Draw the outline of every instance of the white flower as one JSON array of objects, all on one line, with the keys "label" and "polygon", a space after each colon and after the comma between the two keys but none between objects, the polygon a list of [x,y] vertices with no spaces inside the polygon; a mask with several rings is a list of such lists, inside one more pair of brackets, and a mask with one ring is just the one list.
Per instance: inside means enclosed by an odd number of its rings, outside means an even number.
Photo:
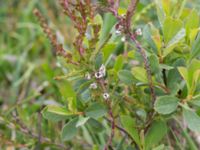
[{"label": "white flower", "polygon": [[104,65],[102,64],[100,68],[99,69],[99,73],[100,71],[103,75],[104,77],[106,74],[106,69]]},{"label": "white flower", "polygon": [[123,42],[127,41],[126,40],[126,37],[122,37],[121,40]]},{"label": "white flower", "polygon": [[106,101],[110,96],[108,93],[103,93],[103,97]]},{"label": "white flower", "polygon": [[91,79],[91,76],[88,72],[85,76],[86,79],[89,80]]},{"label": "white flower", "polygon": [[120,30],[116,30],[115,33],[116,35],[120,35],[121,33],[121,31]]},{"label": "white flower", "polygon": [[91,83],[93,84],[90,84],[89,88],[92,89],[97,89],[97,84],[95,83]]},{"label": "white flower", "polygon": [[135,31],[136,35],[142,36],[140,35],[142,35],[142,31],[141,28],[139,28]]},{"label": "white flower", "polygon": [[106,74],[106,69],[104,65],[102,64],[98,71],[95,73],[95,77],[98,79],[103,78]]},{"label": "white flower", "polygon": [[125,14],[121,14],[122,17],[126,17],[126,15]]},{"label": "white flower", "polygon": [[98,79],[102,78],[103,77],[104,77],[103,73],[98,71],[98,72],[95,73],[95,77]]}]

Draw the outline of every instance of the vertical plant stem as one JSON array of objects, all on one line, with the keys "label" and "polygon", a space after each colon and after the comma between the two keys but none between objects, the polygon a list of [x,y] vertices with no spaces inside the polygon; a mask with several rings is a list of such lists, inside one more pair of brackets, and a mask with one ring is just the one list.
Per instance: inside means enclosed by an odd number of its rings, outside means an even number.
[{"label": "vertical plant stem", "polygon": [[[108,113],[110,117],[111,127],[111,132],[107,142],[104,148],[104,150],[108,150],[109,146],[113,145],[112,144],[112,141],[114,137],[115,131],[115,127],[116,127],[115,123],[115,119],[112,111],[111,100],[109,99],[107,100],[106,101],[108,108]],[[107,90],[104,84],[105,81],[104,80],[100,80],[99,82],[102,89],[104,93],[108,91]]]},{"label": "vertical plant stem", "polygon": [[141,55],[143,59],[144,63],[144,66],[147,74],[147,78],[149,83],[150,93],[151,91],[152,105],[153,105],[156,99],[155,90],[154,91],[153,81],[152,79],[150,65],[144,49],[142,47],[140,43],[136,40],[134,35],[131,33],[129,33],[131,40],[135,43],[136,47]]},{"label": "vertical plant stem", "polygon": [[111,120],[110,118],[111,124],[111,133],[108,140],[106,146],[105,144],[104,150],[108,150],[109,146],[113,145],[112,144],[112,141],[114,136],[115,130],[115,121],[112,111],[111,104],[107,104],[109,105],[109,113]]}]

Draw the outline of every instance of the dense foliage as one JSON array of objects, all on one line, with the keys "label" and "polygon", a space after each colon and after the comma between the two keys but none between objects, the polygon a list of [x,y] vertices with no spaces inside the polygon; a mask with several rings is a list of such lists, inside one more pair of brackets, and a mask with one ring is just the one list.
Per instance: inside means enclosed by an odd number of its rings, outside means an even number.
[{"label": "dense foliage", "polygon": [[200,20],[198,9],[200,5],[199,1],[179,0],[129,0],[125,1],[115,0],[74,0],[46,1],[32,0],[27,2],[22,0],[0,2],[0,30],[1,34],[0,69],[0,149],[48,149],[101,150],[165,150],[169,149],[198,150],[200,145]]}]

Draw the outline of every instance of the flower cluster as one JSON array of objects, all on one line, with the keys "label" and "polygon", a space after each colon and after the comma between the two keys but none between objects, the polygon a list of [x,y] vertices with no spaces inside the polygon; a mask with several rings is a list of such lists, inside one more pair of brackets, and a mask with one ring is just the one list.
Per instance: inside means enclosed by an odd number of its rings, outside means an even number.
[{"label": "flower cluster", "polygon": [[[102,64],[100,68],[94,73],[94,78],[95,76],[96,80],[99,80],[105,77],[106,75],[106,68],[104,64]],[[97,82],[94,82],[90,84],[89,88],[94,90],[98,88],[98,86]],[[104,92],[102,95],[105,100],[108,100],[110,96],[107,92]],[[85,78],[88,80],[92,79],[92,77],[90,73],[86,73]]]}]

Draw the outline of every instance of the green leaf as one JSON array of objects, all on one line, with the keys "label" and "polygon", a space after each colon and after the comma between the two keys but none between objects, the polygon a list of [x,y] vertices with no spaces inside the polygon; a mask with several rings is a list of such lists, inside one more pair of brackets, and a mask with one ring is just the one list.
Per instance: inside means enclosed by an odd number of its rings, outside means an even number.
[{"label": "green leaf", "polygon": [[163,26],[163,25],[165,18],[166,15],[163,8],[162,1],[160,0],[155,0],[155,1],[157,12],[158,19],[161,26],[162,28]]},{"label": "green leaf", "polygon": [[189,59],[192,59],[199,56],[200,52],[200,33],[199,33],[195,41],[194,42],[193,46],[192,47],[191,54],[191,58]]},{"label": "green leaf", "polygon": [[155,146],[160,142],[167,132],[167,127],[166,123],[160,120],[156,120],[158,121],[154,121],[147,133],[145,137],[145,146],[146,150],[150,150],[153,146]]},{"label": "green leaf", "polygon": [[197,95],[194,97],[193,97],[191,101],[188,102],[196,106],[200,107],[200,94],[198,95]]},{"label": "green leaf", "polygon": [[86,116],[96,119],[97,119],[104,116],[107,112],[107,110],[105,106],[105,105],[102,104],[98,102],[96,102],[92,104],[84,111],[86,112]]},{"label": "green leaf", "polygon": [[112,54],[116,47],[116,44],[112,43],[109,43],[105,45],[102,50],[103,54],[103,59],[104,63],[105,63],[111,54]]},{"label": "green leaf", "polygon": [[135,67],[132,69],[132,73],[134,77],[138,80],[146,83],[147,82],[148,82],[147,78],[146,71],[144,68],[140,67]]},{"label": "green leaf", "polygon": [[179,67],[178,69],[181,75],[184,79],[186,82],[188,90],[188,97],[194,96],[193,95],[196,89],[198,81],[199,81],[200,73],[200,61],[195,59],[193,59],[187,68],[183,67]]},{"label": "green leaf", "polygon": [[183,116],[187,124],[189,129],[195,132],[200,132],[200,117],[193,111],[189,109],[183,108]]},{"label": "green leaf", "polygon": [[123,64],[124,60],[123,62],[123,56],[121,55],[119,55],[116,59],[114,67],[114,68],[117,73],[121,68],[122,70]]},{"label": "green leaf", "polygon": [[97,24],[101,25],[102,26],[103,25],[103,21],[101,15],[97,14],[96,14],[94,18],[94,23]]},{"label": "green leaf", "polygon": [[185,29],[182,28],[169,42],[164,50],[164,52],[163,56],[165,57],[166,56],[171,52],[172,52],[172,51],[178,44],[185,36],[186,34]]},{"label": "green leaf", "polygon": [[189,150],[198,150],[198,149],[194,140],[191,136],[189,131],[187,129],[183,129],[182,127],[183,135],[186,139],[189,146],[187,146],[191,149]]},{"label": "green leaf", "polygon": [[154,107],[157,112],[161,114],[169,114],[175,111],[178,105],[179,99],[173,96],[168,95],[166,96],[162,96],[157,99],[155,103]]},{"label": "green leaf", "polygon": [[77,133],[78,131],[76,127],[76,124],[78,120],[78,118],[74,118],[74,119],[70,121],[63,127],[61,137],[63,141],[68,141],[72,139]]},{"label": "green leaf", "polygon": [[105,129],[103,125],[98,121],[92,118],[90,118],[87,122],[87,123],[91,128],[94,133],[101,132]]},{"label": "green leaf", "polygon": [[187,87],[190,92],[191,85],[189,80],[187,68],[183,67],[178,67],[178,70],[181,75],[186,82]]},{"label": "green leaf", "polygon": [[116,18],[110,13],[106,13],[104,16],[103,22],[103,26],[102,31],[100,35],[100,46],[101,44],[104,40],[105,38],[106,40],[106,38],[110,32],[110,31],[116,22]]},{"label": "green leaf", "polygon": [[74,115],[76,115],[70,112],[66,110],[68,109],[58,106],[50,105],[48,106],[47,106],[43,109],[42,114],[44,118],[55,122],[66,119]]},{"label": "green leaf", "polygon": [[99,69],[103,63],[103,57],[102,53],[98,53],[96,56],[95,61],[94,59],[95,65],[95,69]]},{"label": "green leaf", "polygon": [[190,103],[196,106],[200,107],[200,100],[192,100]]},{"label": "green leaf", "polygon": [[122,150],[123,148],[123,144],[125,143],[126,137],[125,135],[118,144],[116,148],[116,150]]},{"label": "green leaf", "polygon": [[187,36],[192,28],[193,29],[200,27],[199,26],[200,20],[199,14],[198,16],[198,11],[196,10],[192,10],[189,14],[185,21],[185,25],[187,32]]},{"label": "green leaf", "polygon": [[80,95],[81,101],[84,103],[88,103],[86,102],[90,101],[91,97],[91,94],[89,89],[87,89],[83,91]]},{"label": "green leaf", "polygon": [[180,31],[183,26],[183,24],[181,20],[170,18],[172,17],[167,17],[164,22],[163,28],[163,32],[165,43],[169,43],[169,41],[173,39],[176,34]]},{"label": "green leaf", "polygon": [[198,73],[200,69],[200,61],[196,59],[193,59],[190,64],[188,68],[188,76],[191,87],[192,86],[196,85],[197,82],[199,77],[199,73]]},{"label": "green leaf", "polygon": [[129,70],[120,70],[118,73],[118,78],[124,83],[128,85],[132,84],[134,82],[134,78],[132,74]]},{"label": "green leaf", "polygon": [[89,117],[87,117],[79,116],[78,122],[76,123],[76,127],[79,127],[84,125],[89,119]]},{"label": "green leaf", "polygon": [[149,25],[147,25],[144,27],[143,36],[144,38],[153,50],[156,55],[157,53],[157,47],[153,39],[152,39]]},{"label": "green leaf", "polygon": [[76,98],[76,94],[70,82],[69,82],[63,81],[65,82],[59,82],[59,85],[58,83],[60,91],[62,95],[62,97],[63,95],[65,99],[66,97],[66,99],[70,97],[74,98],[75,100]]},{"label": "green leaf", "polygon": [[151,71],[151,73],[156,74],[158,74],[160,69],[159,68],[159,60],[157,56],[153,54],[153,55],[150,56],[149,59]]},{"label": "green leaf", "polygon": [[122,125],[124,128],[130,135],[134,140],[139,147],[141,145],[140,140],[140,139],[137,129],[135,127],[135,120],[129,116],[122,115],[120,118],[121,120]]},{"label": "green leaf", "polygon": [[74,111],[78,110],[77,109],[77,106],[76,93],[73,88],[71,84],[72,83],[66,82],[59,82],[59,88],[63,97],[66,99],[67,99],[68,103],[68,109],[73,112]]}]

